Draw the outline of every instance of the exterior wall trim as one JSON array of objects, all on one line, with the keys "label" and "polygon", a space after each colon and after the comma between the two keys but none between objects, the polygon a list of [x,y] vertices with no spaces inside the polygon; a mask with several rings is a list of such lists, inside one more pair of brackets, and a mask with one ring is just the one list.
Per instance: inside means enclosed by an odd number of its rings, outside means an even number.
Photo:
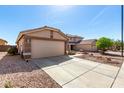
[{"label": "exterior wall trim", "polygon": [[26,31],[20,32],[16,41],[16,44],[18,42],[23,35],[30,33],[34,33],[46,30],[48,30],[56,32],[62,35],[65,39],[69,40],[69,37],[67,36],[62,32],[60,31],[62,30],[57,29],[55,29],[51,28],[53,29],[46,27],[45,29],[44,27],[42,28],[34,29]]},{"label": "exterior wall trim", "polygon": [[26,55],[31,55],[31,52],[27,52],[22,54],[25,56]]},{"label": "exterior wall trim", "polygon": [[64,42],[64,53],[66,56],[66,42]]},{"label": "exterior wall trim", "polygon": [[50,30],[50,38],[53,39],[53,30]]},{"label": "exterior wall trim", "polygon": [[67,41],[65,40],[57,39],[47,38],[41,37],[31,36],[30,35],[31,39],[35,39],[44,40],[57,41]]}]

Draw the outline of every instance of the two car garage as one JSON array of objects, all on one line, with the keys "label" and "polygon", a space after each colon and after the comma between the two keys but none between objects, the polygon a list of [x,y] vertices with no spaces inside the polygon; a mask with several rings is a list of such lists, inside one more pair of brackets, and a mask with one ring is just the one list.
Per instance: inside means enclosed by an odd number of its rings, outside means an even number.
[{"label": "two car garage", "polygon": [[22,53],[23,51],[23,55],[26,59],[27,57],[34,58],[41,58],[45,57],[58,56],[66,54],[66,42],[68,41],[68,37],[62,32],[58,29],[52,27],[44,26],[45,27],[33,29],[21,32],[20,33],[17,39],[17,44],[19,51],[19,53]]},{"label": "two car garage", "polygon": [[48,57],[53,56],[64,55],[65,46],[64,48],[65,45],[63,44],[65,44],[64,41],[55,41],[43,40],[39,40],[33,39],[31,43],[31,55],[32,53],[31,57],[34,58]]}]

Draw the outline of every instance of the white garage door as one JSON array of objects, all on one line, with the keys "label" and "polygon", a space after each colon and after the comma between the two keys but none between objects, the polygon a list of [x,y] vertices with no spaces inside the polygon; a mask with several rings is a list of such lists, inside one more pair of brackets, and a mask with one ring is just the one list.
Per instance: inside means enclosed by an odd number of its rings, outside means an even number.
[{"label": "white garage door", "polygon": [[55,56],[64,55],[64,41],[54,41],[42,40],[38,40],[32,39],[31,44],[31,54],[32,58],[39,58],[46,57]]}]

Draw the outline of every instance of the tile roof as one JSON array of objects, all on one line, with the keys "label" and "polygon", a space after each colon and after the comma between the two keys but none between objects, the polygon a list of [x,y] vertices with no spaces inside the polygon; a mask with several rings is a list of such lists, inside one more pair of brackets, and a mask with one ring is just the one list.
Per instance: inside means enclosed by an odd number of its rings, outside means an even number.
[{"label": "tile roof", "polygon": [[95,39],[86,39],[88,40],[83,40],[79,43],[82,44],[91,44],[96,41],[98,40]]},{"label": "tile roof", "polygon": [[5,41],[7,43],[9,43],[5,40],[0,38],[0,40]]},{"label": "tile roof", "polygon": [[65,34],[69,37],[78,37],[83,39],[83,37],[77,35]]},{"label": "tile roof", "polygon": [[38,31],[39,30],[47,29],[52,30],[59,32],[65,37],[68,39],[68,37],[59,29],[52,27],[48,26],[44,26],[42,27],[36,28],[23,31],[20,32],[17,38],[16,43],[17,43],[19,39],[20,39],[22,35],[29,33]]}]

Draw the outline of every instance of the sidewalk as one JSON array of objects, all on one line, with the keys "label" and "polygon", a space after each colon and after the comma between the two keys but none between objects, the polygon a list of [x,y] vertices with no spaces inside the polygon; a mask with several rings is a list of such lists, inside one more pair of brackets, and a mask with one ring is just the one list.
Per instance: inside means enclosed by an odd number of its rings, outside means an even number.
[{"label": "sidewalk", "polygon": [[[124,63],[123,63],[122,67],[117,77],[113,86],[113,88],[124,88]],[[124,58],[123,61],[124,62]]]}]

